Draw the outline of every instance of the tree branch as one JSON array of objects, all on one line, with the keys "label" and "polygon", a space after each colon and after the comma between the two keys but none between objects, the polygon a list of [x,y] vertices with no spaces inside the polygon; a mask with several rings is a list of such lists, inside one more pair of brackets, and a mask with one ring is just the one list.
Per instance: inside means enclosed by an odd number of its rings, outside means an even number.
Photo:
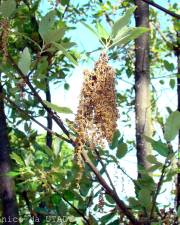
[{"label": "tree branch", "polygon": [[173,17],[178,18],[176,19],[180,19],[180,15],[173,12],[169,10],[168,10],[165,8],[150,0],[140,0],[160,10],[167,14],[172,16]]},{"label": "tree branch", "polygon": [[90,222],[89,221],[82,212],[71,203],[63,196],[62,195],[62,194],[57,191],[59,190],[57,190],[50,184],[49,184],[51,189],[57,194],[60,195],[61,198],[72,208],[83,218],[87,225],[90,225]]},{"label": "tree branch", "polygon": [[4,99],[12,105],[12,107],[14,107],[16,109],[25,116],[29,117],[29,119],[30,119],[45,130],[49,133],[56,136],[61,139],[69,143],[71,143],[71,141],[70,140],[55,132],[45,126],[38,121],[33,117],[28,114],[27,112],[22,109],[14,102],[9,98],[5,96],[4,95]]}]

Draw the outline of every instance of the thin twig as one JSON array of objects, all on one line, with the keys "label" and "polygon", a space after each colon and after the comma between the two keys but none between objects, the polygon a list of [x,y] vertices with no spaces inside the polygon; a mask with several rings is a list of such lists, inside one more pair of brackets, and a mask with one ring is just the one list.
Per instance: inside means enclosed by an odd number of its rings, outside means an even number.
[{"label": "thin twig", "polygon": [[111,186],[115,193],[116,191],[115,186],[114,185],[109,174],[103,161],[97,149],[95,148],[94,150],[98,158],[101,165],[104,170],[107,177]]},{"label": "thin twig", "polygon": [[169,10],[168,10],[165,8],[150,0],[141,0],[144,2],[162,11],[167,14],[172,16],[173,17],[178,18],[176,19],[180,19],[180,15],[173,12]]},{"label": "thin twig", "polygon": [[51,189],[57,194],[60,195],[61,198],[72,208],[81,216],[88,225],[90,225],[90,222],[89,221],[82,212],[71,203],[60,193],[59,192],[59,191],[54,188],[51,184],[49,184]]},{"label": "thin twig", "polygon": [[166,159],[163,167],[161,171],[161,175],[157,184],[156,192],[155,192],[153,197],[152,200],[152,207],[150,213],[150,219],[154,218],[153,217],[153,213],[156,206],[156,201],[161,189],[165,175],[166,175],[166,170],[171,164],[171,162],[168,157],[169,155],[170,153],[171,155],[172,150],[170,146],[169,149],[169,153]]},{"label": "thin twig", "polygon": [[25,110],[21,109],[16,103],[9,98],[5,96],[4,95],[4,99],[12,105],[12,107],[13,107],[19,111],[21,113],[26,116],[38,125],[51,134],[56,136],[61,139],[69,143],[72,143],[69,141],[70,140],[57,133],[51,130],[42,124],[38,121],[32,116],[28,114]]}]

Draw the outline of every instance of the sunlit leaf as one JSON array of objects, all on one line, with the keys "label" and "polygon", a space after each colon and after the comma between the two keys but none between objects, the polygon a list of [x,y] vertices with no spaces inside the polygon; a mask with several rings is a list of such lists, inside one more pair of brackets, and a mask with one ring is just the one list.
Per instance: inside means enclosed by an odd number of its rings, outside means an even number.
[{"label": "sunlit leaf", "polygon": [[134,28],[125,28],[118,34],[117,35],[113,40],[113,43],[107,48],[110,48],[116,46],[120,46],[128,44],[129,42],[137,38],[143,34],[144,33],[148,31],[148,29],[144,27],[138,27]]},{"label": "sunlit leaf", "polygon": [[160,141],[156,141],[149,137],[145,136],[146,141],[150,142],[154,150],[156,151],[161,155],[165,157],[167,157],[169,153],[169,148],[168,150],[167,144],[166,144],[159,140]]},{"label": "sunlit leaf", "polygon": [[2,14],[2,16],[6,17],[10,17],[15,10],[16,8],[16,2],[13,0],[6,0],[2,2],[0,6],[0,14]]},{"label": "sunlit leaf", "polygon": [[61,51],[62,51],[63,54],[68,58],[70,62],[77,66],[79,64],[77,62],[68,52],[61,44],[53,42],[54,46],[56,47]]},{"label": "sunlit leaf", "polygon": [[39,32],[40,34],[43,39],[44,41],[44,39],[51,28],[54,22],[56,14],[55,10],[48,12],[42,19],[39,24]]},{"label": "sunlit leaf", "polygon": [[11,155],[10,153],[11,159],[15,160],[15,162],[19,165],[24,166],[25,164],[22,158],[14,152],[12,152]]},{"label": "sunlit leaf", "polygon": [[47,106],[55,111],[55,112],[67,114],[72,114],[73,113],[71,109],[67,107],[61,107],[55,104],[51,103],[47,101],[43,101]]},{"label": "sunlit leaf", "polygon": [[96,27],[98,32],[99,37],[102,38],[106,39],[107,40],[108,39],[110,35],[109,34],[106,30],[100,23],[96,23]]},{"label": "sunlit leaf", "polygon": [[164,129],[165,131],[164,136],[167,142],[168,141],[172,141],[177,135],[179,131],[180,127],[180,113],[179,111],[175,111],[171,113],[167,120],[165,124],[165,128]]},{"label": "sunlit leaf", "polygon": [[30,69],[31,63],[31,56],[28,48],[26,47],[23,51],[20,57],[20,59],[18,63],[18,65],[20,69],[23,73],[24,74],[26,75]]},{"label": "sunlit leaf", "polygon": [[10,177],[15,177],[20,175],[20,172],[15,171],[11,171],[5,174]]},{"label": "sunlit leaf", "polygon": [[127,26],[130,20],[132,15],[136,8],[137,7],[131,7],[133,8],[129,8],[126,13],[125,15],[115,22],[112,28],[112,37],[115,37],[121,29],[125,26]]}]

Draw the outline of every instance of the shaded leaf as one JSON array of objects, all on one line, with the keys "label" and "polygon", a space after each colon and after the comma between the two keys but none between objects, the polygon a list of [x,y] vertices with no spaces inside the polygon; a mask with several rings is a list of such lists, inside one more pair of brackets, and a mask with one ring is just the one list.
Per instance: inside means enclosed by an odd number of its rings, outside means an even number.
[{"label": "shaded leaf", "polygon": [[126,155],[128,148],[126,143],[120,143],[122,144],[118,144],[116,155],[119,159],[124,157]]},{"label": "shaded leaf", "polygon": [[63,37],[65,33],[65,29],[57,29],[55,30],[50,30],[45,34],[44,35],[44,40],[46,43],[50,43],[58,41]]},{"label": "shaded leaf", "polygon": [[166,60],[164,60],[164,67],[167,69],[165,70],[172,71],[174,70],[174,64],[169,62]]},{"label": "shaded leaf", "polygon": [[47,101],[43,101],[47,106],[55,111],[55,112],[67,114],[72,114],[73,113],[71,109],[67,107],[61,107]]},{"label": "shaded leaf", "polygon": [[175,85],[176,84],[175,79],[170,79],[169,84],[172,89],[174,89]]},{"label": "shaded leaf", "polygon": [[108,146],[112,149],[115,149],[117,147],[118,143],[118,138],[120,137],[120,133],[119,130],[116,130],[114,133],[111,144]]},{"label": "shaded leaf", "polygon": [[143,190],[140,190],[138,194],[138,198],[140,202],[140,204],[146,208],[149,208],[151,205],[151,192],[146,189],[141,189]]}]

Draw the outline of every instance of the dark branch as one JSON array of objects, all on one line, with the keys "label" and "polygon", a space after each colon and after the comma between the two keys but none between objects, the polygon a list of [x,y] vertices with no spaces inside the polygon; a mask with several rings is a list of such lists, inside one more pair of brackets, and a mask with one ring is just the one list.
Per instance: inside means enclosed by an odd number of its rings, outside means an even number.
[{"label": "dark branch", "polygon": [[141,0],[144,2],[162,11],[167,14],[172,16],[173,17],[178,18],[176,19],[180,19],[180,15],[173,12],[169,10],[168,10],[165,8],[150,0]]}]

